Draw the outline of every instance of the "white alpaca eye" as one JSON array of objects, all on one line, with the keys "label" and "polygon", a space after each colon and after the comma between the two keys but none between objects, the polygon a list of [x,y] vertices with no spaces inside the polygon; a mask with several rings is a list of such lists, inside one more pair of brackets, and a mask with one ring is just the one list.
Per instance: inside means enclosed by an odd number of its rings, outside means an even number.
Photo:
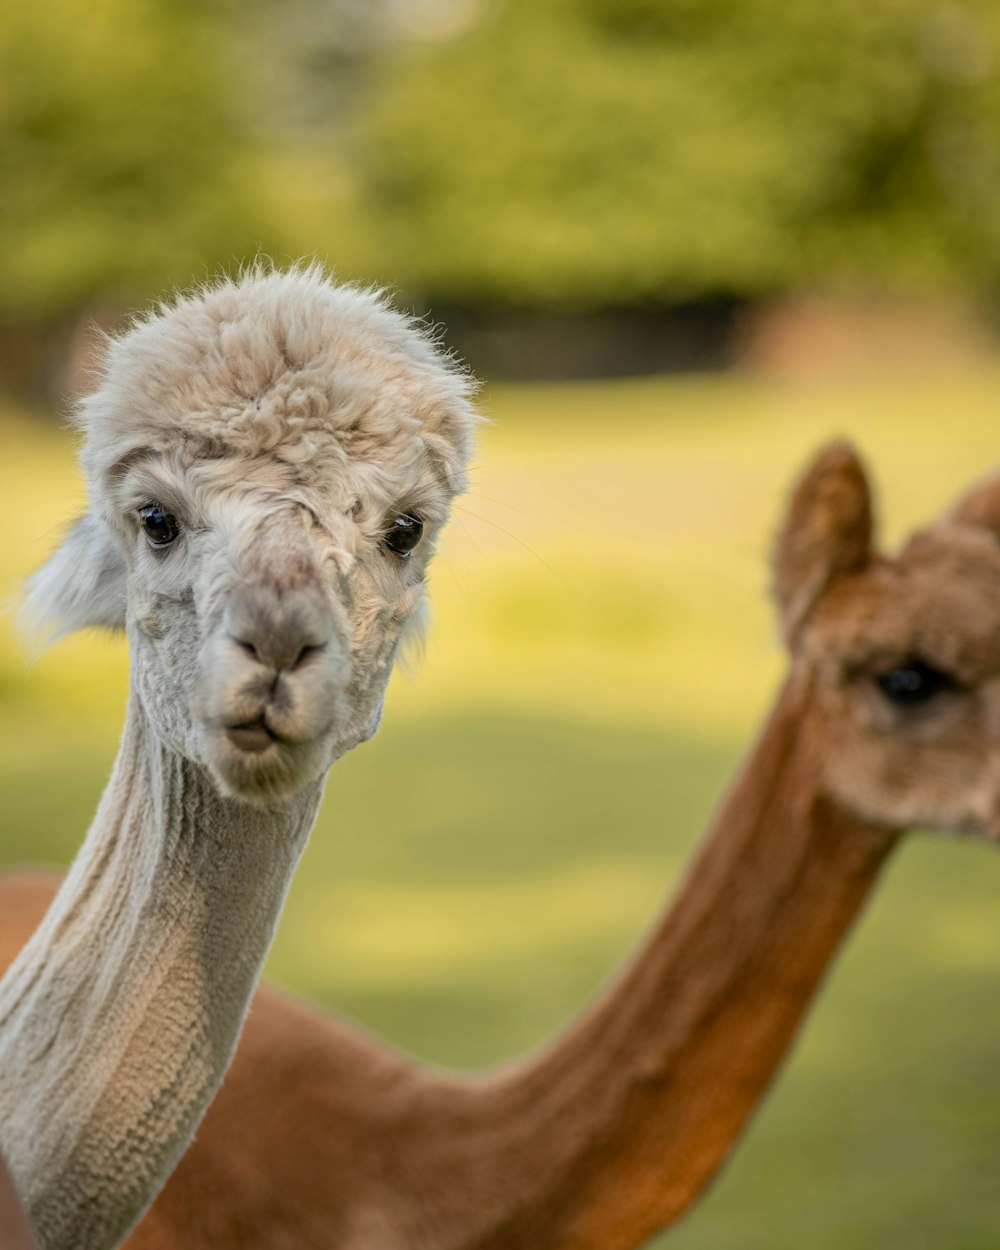
[{"label": "white alpaca eye", "polygon": [[386,546],[397,555],[403,558],[408,558],[419,542],[423,532],[423,523],[419,518],[406,514],[399,514],[393,518],[388,531],[384,536],[383,540]]},{"label": "white alpaca eye", "polygon": [[171,545],[179,535],[179,526],[175,517],[168,513],[158,504],[150,504],[138,509],[139,523],[150,545],[156,548],[162,548]]}]

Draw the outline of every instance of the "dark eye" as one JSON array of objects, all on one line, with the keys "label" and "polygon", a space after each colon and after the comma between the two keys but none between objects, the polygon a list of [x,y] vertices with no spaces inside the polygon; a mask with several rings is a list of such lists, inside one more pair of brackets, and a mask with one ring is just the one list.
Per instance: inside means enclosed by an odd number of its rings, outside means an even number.
[{"label": "dark eye", "polygon": [[151,504],[138,509],[139,523],[151,546],[158,548],[166,547],[173,543],[179,533],[179,526],[175,517],[168,513],[158,504]]},{"label": "dark eye", "polygon": [[955,689],[958,683],[950,676],[919,659],[913,659],[874,678],[875,682],[884,696],[899,707],[914,707],[925,704],[940,694]]},{"label": "dark eye", "polygon": [[399,514],[392,519],[390,526],[383,539],[386,546],[397,555],[404,558],[408,558],[421,539],[423,531],[423,523],[419,518],[406,514]]}]

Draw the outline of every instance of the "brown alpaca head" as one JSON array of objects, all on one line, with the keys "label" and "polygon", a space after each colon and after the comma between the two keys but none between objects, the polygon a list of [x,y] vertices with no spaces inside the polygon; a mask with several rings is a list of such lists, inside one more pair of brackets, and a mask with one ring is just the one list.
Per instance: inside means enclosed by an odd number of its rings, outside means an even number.
[{"label": "brown alpaca head", "polygon": [[874,544],[871,491],[862,464],[850,447],[838,443],[821,452],[798,484],[779,535],[775,556],[775,591],[785,635],[792,653],[794,679],[808,684],[820,722],[819,764],[822,786],[835,801],[865,819],[894,828],[924,826],[1000,838],[1000,476],[982,483],[936,524],[913,535],[895,557],[881,554]]}]

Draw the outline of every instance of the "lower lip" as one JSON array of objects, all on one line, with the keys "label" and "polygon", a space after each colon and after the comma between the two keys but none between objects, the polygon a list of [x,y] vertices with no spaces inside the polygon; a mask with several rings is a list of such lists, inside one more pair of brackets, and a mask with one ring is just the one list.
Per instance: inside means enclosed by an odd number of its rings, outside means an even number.
[{"label": "lower lip", "polygon": [[277,740],[263,725],[229,727],[226,731],[227,737],[231,744],[241,751],[252,754],[261,754]]}]

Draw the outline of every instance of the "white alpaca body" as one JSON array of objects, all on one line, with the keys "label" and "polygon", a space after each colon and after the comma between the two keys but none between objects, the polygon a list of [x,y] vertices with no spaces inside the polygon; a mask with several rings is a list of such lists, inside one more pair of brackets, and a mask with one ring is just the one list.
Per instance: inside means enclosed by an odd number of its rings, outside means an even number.
[{"label": "white alpaca body", "polygon": [[400,635],[422,610],[427,565],[454,494],[463,487],[473,421],[468,382],[416,326],[371,293],[339,287],[313,269],[280,273],[257,270],[159,310],[110,346],[103,381],[81,407],[82,457],[92,507],[33,581],[28,607],[57,633],[92,624],[127,627],[132,661],[129,709],[118,762],[85,843],[47,919],[0,985],[0,1143],[45,1250],[106,1250],[120,1241],[156,1194],[188,1142],[225,1072],[331,762],[375,732]]}]

